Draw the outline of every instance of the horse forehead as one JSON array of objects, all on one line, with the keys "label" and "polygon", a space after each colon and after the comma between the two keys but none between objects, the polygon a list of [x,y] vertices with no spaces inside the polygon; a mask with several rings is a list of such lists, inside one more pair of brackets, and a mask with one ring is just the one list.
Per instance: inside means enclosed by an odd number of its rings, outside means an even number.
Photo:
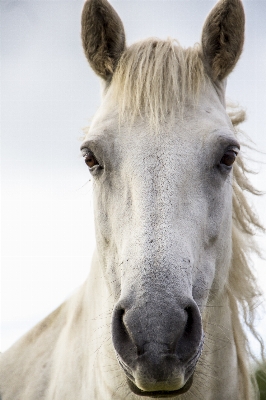
[{"label": "horse forehead", "polygon": [[213,112],[214,115],[210,115],[212,111],[204,110],[184,119],[178,117],[174,124],[169,123],[158,128],[158,131],[151,129],[143,120],[130,127],[121,127],[119,130],[110,128],[110,143],[114,142],[114,145],[123,150],[123,154],[138,154],[146,153],[147,155],[156,153],[157,157],[174,154],[177,150],[179,154],[192,153],[198,153],[200,149],[205,152],[208,152],[210,147],[214,144],[219,132],[224,132],[228,134],[233,134],[232,128],[226,117]]},{"label": "horse forehead", "polygon": [[133,120],[124,121],[120,119],[119,113],[115,105],[113,105],[110,96],[104,98],[101,106],[94,118],[85,141],[90,138],[97,138],[107,143],[109,147],[122,149],[123,153],[119,156],[133,152],[143,153],[148,151],[153,153],[155,149],[164,149],[164,152],[170,152],[176,148],[183,148],[184,153],[187,147],[197,150],[202,143],[207,144],[212,132],[219,130],[232,130],[232,125],[223,105],[221,103],[218,98],[214,96],[213,91],[210,91],[210,95],[211,101],[204,97],[198,106],[185,105],[182,113],[178,112],[174,121],[166,121],[158,127],[158,129],[151,127],[148,122],[149,119],[144,116],[138,117]]}]

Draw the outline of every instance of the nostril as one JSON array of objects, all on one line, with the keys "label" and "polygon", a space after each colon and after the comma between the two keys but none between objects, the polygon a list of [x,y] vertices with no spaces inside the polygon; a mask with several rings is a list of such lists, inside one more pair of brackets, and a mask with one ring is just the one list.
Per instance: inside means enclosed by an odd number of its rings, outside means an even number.
[{"label": "nostril", "polygon": [[118,308],[114,311],[113,322],[113,333],[114,339],[116,338],[120,340],[121,339],[126,339],[128,335],[128,333],[126,327],[124,323],[125,309],[123,308]]},{"label": "nostril", "polygon": [[113,314],[112,329],[112,338],[114,347],[116,352],[119,357],[120,361],[127,364],[132,363],[136,356],[137,352],[137,348],[131,336],[130,329],[126,322],[128,318],[128,314],[130,311],[118,305],[114,310]]},{"label": "nostril", "polygon": [[187,313],[187,320],[184,332],[184,335],[190,335],[193,329],[194,320],[193,316],[193,312],[192,307],[189,306],[185,308],[185,312]]},{"label": "nostril", "polygon": [[178,341],[176,348],[176,354],[178,354],[180,361],[186,361],[195,355],[195,352],[199,347],[202,340],[202,326],[200,313],[196,304],[191,304],[184,308],[186,319],[184,325],[182,334]]},{"label": "nostril", "polygon": [[137,356],[142,356],[143,355],[145,351],[144,350],[144,346],[139,347],[138,345],[137,350]]},{"label": "nostril", "polygon": [[117,321],[120,325],[121,329],[123,329],[126,334],[126,328],[124,323],[123,318],[125,314],[125,310],[121,308],[122,309],[118,309],[117,312]]}]

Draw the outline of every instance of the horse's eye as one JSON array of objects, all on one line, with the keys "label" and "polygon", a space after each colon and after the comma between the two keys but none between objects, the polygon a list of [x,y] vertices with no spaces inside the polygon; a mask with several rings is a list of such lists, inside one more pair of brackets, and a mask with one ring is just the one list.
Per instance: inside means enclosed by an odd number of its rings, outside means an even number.
[{"label": "horse's eye", "polygon": [[84,156],[85,162],[88,166],[90,168],[91,168],[96,165],[100,165],[99,164],[93,153],[91,151],[87,151],[89,152],[86,152]]},{"label": "horse's eye", "polygon": [[224,165],[229,167],[232,166],[236,158],[237,154],[238,153],[232,150],[228,150],[223,156],[220,162],[220,164]]}]

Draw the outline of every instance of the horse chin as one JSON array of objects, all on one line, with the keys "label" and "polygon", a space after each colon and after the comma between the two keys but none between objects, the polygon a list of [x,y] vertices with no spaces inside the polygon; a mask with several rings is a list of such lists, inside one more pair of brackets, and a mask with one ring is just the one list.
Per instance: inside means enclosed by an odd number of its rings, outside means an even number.
[{"label": "horse chin", "polygon": [[145,391],[138,388],[132,380],[127,377],[127,382],[129,387],[133,393],[139,396],[154,398],[171,398],[182,394],[188,391],[190,388],[193,382],[193,374],[192,374],[183,387],[177,390],[169,391]]}]

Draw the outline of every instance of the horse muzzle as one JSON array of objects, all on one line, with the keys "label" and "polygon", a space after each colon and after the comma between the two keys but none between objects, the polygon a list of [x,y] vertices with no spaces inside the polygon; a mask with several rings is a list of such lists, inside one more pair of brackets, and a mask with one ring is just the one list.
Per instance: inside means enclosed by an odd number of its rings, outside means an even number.
[{"label": "horse muzzle", "polygon": [[125,306],[126,302],[121,301],[117,304],[113,313],[112,328],[112,338],[118,361],[127,377],[130,389],[137,395],[159,398],[176,396],[189,390],[192,383],[194,370],[202,351],[203,343],[203,333],[200,312],[194,300],[188,299],[183,306],[170,307],[166,305],[163,312],[156,302],[148,311],[142,304],[135,307]]}]

